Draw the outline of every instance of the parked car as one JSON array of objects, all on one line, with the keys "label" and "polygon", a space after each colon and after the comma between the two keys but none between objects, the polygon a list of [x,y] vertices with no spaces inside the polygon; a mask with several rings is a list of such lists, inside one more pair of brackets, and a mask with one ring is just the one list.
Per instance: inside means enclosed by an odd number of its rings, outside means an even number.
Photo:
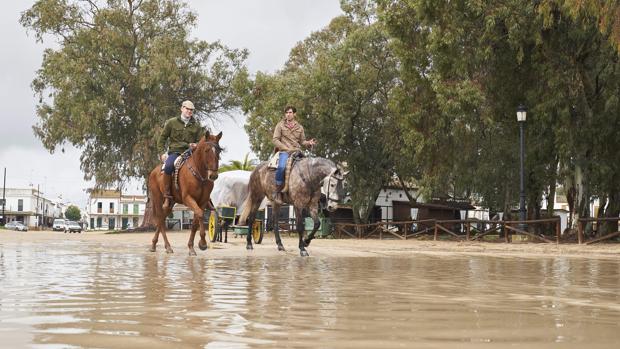
[{"label": "parked car", "polygon": [[52,229],[55,231],[64,231],[66,228],[66,222],[68,222],[64,219],[55,219],[53,223]]},{"label": "parked car", "polygon": [[6,224],[5,227],[6,229],[10,229],[20,231],[26,231],[28,230],[27,226],[26,226],[20,222],[16,221],[14,221]]},{"label": "parked car", "polygon": [[68,221],[66,225],[65,232],[65,233],[69,232],[70,233],[81,233],[82,229],[82,228],[79,223],[78,223],[74,221]]}]

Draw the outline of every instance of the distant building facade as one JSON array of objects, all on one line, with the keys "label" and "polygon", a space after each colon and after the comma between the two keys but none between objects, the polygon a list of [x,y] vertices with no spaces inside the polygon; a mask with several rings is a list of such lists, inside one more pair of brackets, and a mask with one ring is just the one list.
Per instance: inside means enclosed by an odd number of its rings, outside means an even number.
[{"label": "distant building facade", "polygon": [[51,227],[54,218],[61,217],[62,213],[61,204],[55,202],[43,196],[43,193],[36,188],[5,188],[5,208],[4,206],[5,217],[4,222],[18,221],[31,228],[40,227]]},{"label": "distant building facade", "polygon": [[133,228],[140,226],[143,220],[147,199],[146,195],[131,195],[123,194],[117,190],[91,190],[87,207],[87,217],[89,229],[106,230],[126,229]]}]

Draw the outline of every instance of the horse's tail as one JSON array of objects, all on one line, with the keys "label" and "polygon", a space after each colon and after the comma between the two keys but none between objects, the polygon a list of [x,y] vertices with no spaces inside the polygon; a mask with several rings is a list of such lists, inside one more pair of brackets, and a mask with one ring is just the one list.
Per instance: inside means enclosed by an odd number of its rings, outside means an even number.
[{"label": "horse's tail", "polygon": [[257,166],[253,172],[251,173],[250,178],[248,185],[248,193],[242,205],[241,213],[238,220],[238,225],[246,225],[247,219],[252,211],[256,211],[256,207],[252,207],[258,202],[258,206],[264,197],[260,197],[260,175],[259,170],[260,166]]},{"label": "horse's tail", "polygon": [[239,217],[238,222],[239,225],[246,225],[247,218],[248,218],[252,203],[251,197],[251,193],[249,191],[248,194],[242,206],[242,211]]}]

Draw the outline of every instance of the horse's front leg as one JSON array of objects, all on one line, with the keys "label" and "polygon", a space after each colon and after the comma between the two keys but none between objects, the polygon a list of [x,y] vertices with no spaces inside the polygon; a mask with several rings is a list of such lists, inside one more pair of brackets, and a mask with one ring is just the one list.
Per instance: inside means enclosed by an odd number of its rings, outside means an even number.
[{"label": "horse's front leg", "polygon": [[306,249],[306,245],[303,239],[304,232],[303,209],[299,208],[295,208],[296,225],[296,229],[298,233],[299,237],[299,242],[300,256],[305,257],[309,255]]},{"label": "horse's front leg", "polygon": [[[200,239],[198,245],[199,249],[203,251],[207,250],[208,247],[206,239],[206,234],[204,229],[200,231]],[[203,226],[204,224],[204,212],[206,211],[203,211],[203,219],[200,221],[203,222]],[[214,214],[212,210],[210,213],[210,214]]]},{"label": "horse's front leg", "polygon": [[201,237],[205,235],[204,221],[204,212],[193,198],[189,197],[184,201],[188,208],[189,208],[193,211],[194,215],[192,227],[190,235],[188,242],[189,254],[191,256],[195,256],[196,252],[194,248],[194,242],[196,231],[199,226],[200,232]]},{"label": "horse's front leg", "polygon": [[305,238],[304,243],[306,247],[309,246],[310,243],[313,239],[316,233],[320,226],[320,221],[318,215],[318,204],[315,206],[314,204],[310,209],[310,216],[312,217],[313,221],[313,229],[309,235]]}]

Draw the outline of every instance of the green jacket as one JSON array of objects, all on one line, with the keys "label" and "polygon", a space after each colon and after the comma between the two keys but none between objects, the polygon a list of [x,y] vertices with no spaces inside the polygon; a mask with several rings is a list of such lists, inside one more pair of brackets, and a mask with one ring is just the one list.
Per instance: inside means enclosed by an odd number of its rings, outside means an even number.
[{"label": "green jacket", "polygon": [[[162,153],[167,153],[174,152],[181,153],[188,149],[190,143],[197,143],[205,131],[193,116],[187,124],[187,125],[183,122],[180,116],[166,120],[163,131],[158,140],[158,148],[161,149]],[[166,147],[166,143],[168,143],[167,149]]]}]

